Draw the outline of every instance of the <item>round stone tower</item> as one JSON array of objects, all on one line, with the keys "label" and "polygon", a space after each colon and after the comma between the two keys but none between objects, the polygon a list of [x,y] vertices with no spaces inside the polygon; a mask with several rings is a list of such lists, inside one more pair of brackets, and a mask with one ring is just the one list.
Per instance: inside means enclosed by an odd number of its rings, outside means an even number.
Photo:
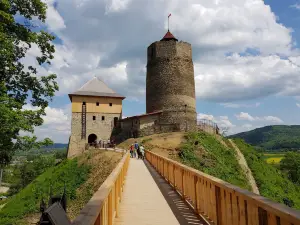
[{"label": "round stone tower", "polygon": [[196,129],[195,89],[194,68],[192,58],[192,51],[191,44],[184,42],[180,42],[168,31],[161,41],[154,42],[147,48],[147,67],[146,90],[146,109],[147,113],[158,111],[163,111],[160,118],[160,123],[165,125],[170,124],[175,124],[183,131],[188,131]]}]

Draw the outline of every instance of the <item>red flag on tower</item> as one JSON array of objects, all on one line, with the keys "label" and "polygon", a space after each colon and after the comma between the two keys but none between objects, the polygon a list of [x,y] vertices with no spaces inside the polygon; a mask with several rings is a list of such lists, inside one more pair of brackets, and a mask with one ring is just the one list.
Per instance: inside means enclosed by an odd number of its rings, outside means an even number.
[{"label": "red flag on tower", "polygon": [[168,19],[171,15],[171,12],[168,16]]}]

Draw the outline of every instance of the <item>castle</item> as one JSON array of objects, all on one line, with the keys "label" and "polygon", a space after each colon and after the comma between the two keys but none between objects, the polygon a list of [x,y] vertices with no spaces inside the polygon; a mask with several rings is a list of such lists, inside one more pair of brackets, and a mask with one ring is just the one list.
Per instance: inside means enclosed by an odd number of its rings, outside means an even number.
[{"label": "castle", "polygon": [[[106,140],[112,137],[120,141],[132,137],[139,137],[159,133],[179,131],[193,131],[197,129],[197,119],[195,93],[194,68],[192,58],[192,51],[191,44],[177,40],[169,30],[162,39],[151,44],[147,50],[146,100],[146,113],[122,119],[122,101],[125,97],[116,93],[100,80],[98,78],[94,78],[88,82],[77,91],[69,95],[72,105],[72,119],[71,134],[69,145],[68,158],[77,155],[84,151],[86,144],[101,140]],[[212,132],[217,132],[216,128],[212,128]]]}]

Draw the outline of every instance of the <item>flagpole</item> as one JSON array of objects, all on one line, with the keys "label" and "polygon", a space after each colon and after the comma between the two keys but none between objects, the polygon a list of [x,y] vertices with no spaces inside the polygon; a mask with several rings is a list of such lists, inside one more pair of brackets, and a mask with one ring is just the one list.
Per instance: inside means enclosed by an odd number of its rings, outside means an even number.
[{"label": "flagpole", "polygon": [[168,17],[168,32],[169,30],[169,15]]}]

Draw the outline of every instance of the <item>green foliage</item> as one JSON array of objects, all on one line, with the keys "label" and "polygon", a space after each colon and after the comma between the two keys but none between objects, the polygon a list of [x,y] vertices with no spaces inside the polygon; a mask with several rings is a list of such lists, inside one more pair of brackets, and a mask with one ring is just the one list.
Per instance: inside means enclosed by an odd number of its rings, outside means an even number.
[{"label": "green foliage", "polygon": [[76,189],[87,180],[90,167],[86,165],[79,165],[76,159],[71,160],[67,160],[63,161],[59,166],[53,167],[49,169],[44,173],[38,177],[24,189],[14,196],[11,199],[0,212],[0,224],[6,225],[11,224],[21,224],[20,220],[25,216],[31,213],[39,212],[39,204],[42,198],[48,201],[49,195],[49,189],[52,185],[52,190],[54,195],[61,195],[63,191],[64,185],[66,183],[66,187],[67,195],[68,199],[76,199]]},{"label": "green foliage", "polygon": [[285,172],[286,172],[290,180],[296,184],[300,185],[300,153],[292,152],[288,152],[285,156],[285,158],[281,160],[280,165],[280,169]]},{"label": "green foliage", "polygon": [[234,142],[242,152],[252,172],[255,179],[261,195],[268,198],[281,203],[284,203],[285,199],[293,203],[294,208],[300,209],[300,187],[292,183],[288,178],[272,165],[266,163],[262,154],[257,152],[254,147],[250,145],[245,143],[242,139],[235,139]]},{"label": "green foliage", "polygon": [[[46,15],[46,4],[39,0],[1,0],[0,3],[0,96],[0,122],[1,126],[0,133],[0,166],[7,165],[10,161],[14,152],[18,147],[25,147],[27,142],[32,144],[35,137],[29,138],[22,138],[18,135],[20,131],[33,132],[35,126],[40,126],[43,122],[41,116],[45,115],[45,109],[48,105],[58,87],[55,81],[56,75],[52,74],[45,76],[39,76],[37,69],[30,65],[26,68],[22,62],[22,58],[26,56],[27,52],[33,44],[39,48],[41,55],[36,58],[39,65],[50,64],[50,60],[53,59],[54,46],[51,42],[55,37],[43,31],[34,31],[33,20],[39,23],[45,21]],[[24,110],[23,106],[30,102],[32,106],[38,107],[38,110]],[[15,20],[19,17],[19,21]],[[49,141],[48,138],[45,142]]]},{"label": "green foliage", "polygon": [[56,150],[54,154],[54,157],[57,159],[62,159],[62,160],[67,158],[67,150],[66,149],[64,150]]},{"label": "green foliage", "polygon": [[300,125],[294,125],[290,126],[282,125],[277,125],[273,126],[267,126],[262,128],[258,128],[254,130],[233,135],[228,138],[239,138],[243,139],[247,143],[256,146],[258,150],[263,151],[265,150],[270,151],[279,151],[296,150],[300,150],[300,138],[299,140],[300,132]]},{"label": "green foliage", "polygon": [[27,161],[22,162],[21,165],[18,165],[14,168],[12,176],[19,179],[17,179],[17,180],[10,189],[10,190],[9,194],[12,195],[17,193],[22,189],[28,185],[30,183],[38,176],[44,172],[49,168],[55,165],[55,158],[51,156],[50,157],[46,157],[42,156],[38,155],[40,156],[31,156],[27,157]]},{"label": "green foliage", "polygon": [[214,176],[235,185],[248,189],[250,188],[246,178],[242,172],[236,159],[234,151],[231,150],[222,145],[213,135],[210,135],[203,132],[194,132],[186,134],[186,142],[181,146],[179,155],[183,163],[210,175]]}]

